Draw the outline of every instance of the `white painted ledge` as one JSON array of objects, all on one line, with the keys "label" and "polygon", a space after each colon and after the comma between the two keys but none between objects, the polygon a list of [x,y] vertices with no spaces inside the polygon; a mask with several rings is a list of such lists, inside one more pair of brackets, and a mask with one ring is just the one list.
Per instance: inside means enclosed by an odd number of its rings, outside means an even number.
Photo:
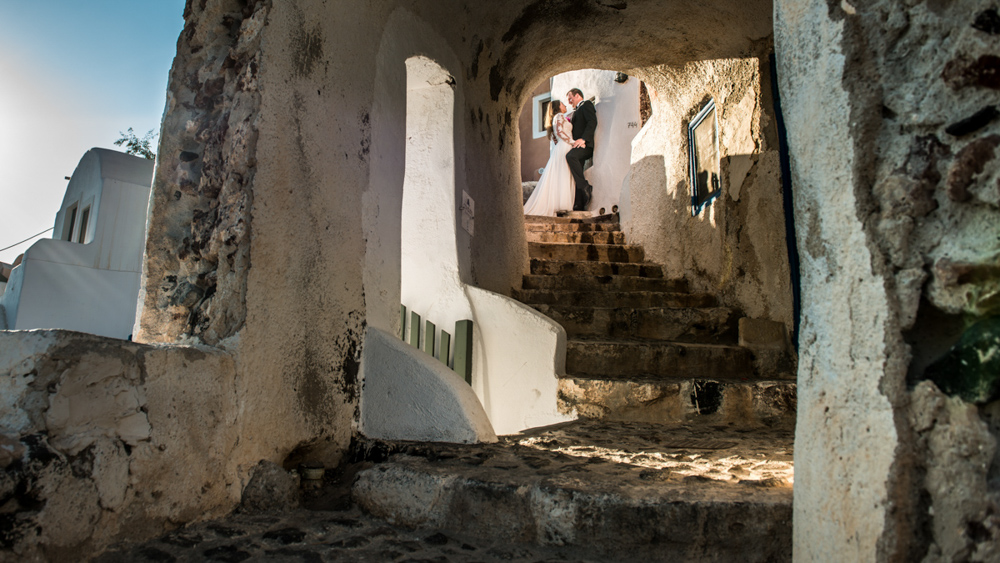
[{"label": "white painted ledge", "polygon": [[473,312],[474,322],[473,384],[497,433],[503,435],[516,433],[526,429],[574,420],[575,416],[558,412],[558,377],[565,372],[566,333],[562,326],[531,308],[511,298],[473,286],[466,285],[464,289]]},{"label": "white painted ledge", "polygon": [[388,332],[369,326],[366,331],[361,367],[363,382],[360,407],[361,415],[360,432],[370,438],[380,439],[468,443],[497,441],[497,437],[483,407],[470,386],[453,371],[436,359],[412,347]]}]

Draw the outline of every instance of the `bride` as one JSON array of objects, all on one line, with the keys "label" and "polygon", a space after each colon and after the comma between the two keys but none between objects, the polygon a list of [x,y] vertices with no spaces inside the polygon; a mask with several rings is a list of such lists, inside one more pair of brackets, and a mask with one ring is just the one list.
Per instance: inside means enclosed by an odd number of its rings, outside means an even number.
[{"label": "bride", "polygon": [[555,216],[556,211],[569,210],[573,209],[575,184],[566,161],[566,155],[572,148],[572,125],[566,114],[566,107],[560,100],[554,100],[548,104],[545,119],[545,129],[549,138],[554,144],[550,149],[550,157],[534,190],[524,206],[524,215]]}]

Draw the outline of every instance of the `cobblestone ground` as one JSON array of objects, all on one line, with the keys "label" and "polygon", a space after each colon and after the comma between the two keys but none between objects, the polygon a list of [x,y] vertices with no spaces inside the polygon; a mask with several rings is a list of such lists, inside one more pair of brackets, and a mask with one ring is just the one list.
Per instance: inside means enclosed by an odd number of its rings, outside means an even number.
[{"label": "cobblestone ground", "polygon": [[289,512],[259,515],[235,515],[225,519],[187,527],[145,544],[105,553],[94,561],[101,563],[155,562],[159,563],[215,561],[235,563],[245,561],[292,562],[315,563],[332,561],[401,562],[595,561],[581,550],[567,547],[549,547],[494,542],[480,538],[463,538],[450,533],[434,530],[406,530],[365,515],[356,509],[345,511],[312,511],[301,509]]},{"label": "cobblestone ground", "polygon": [[679,478],[694,477],[734,483],[771,486],[792,484],[794,480],[793,457],[794,426],[790,424],[752,429],[723,426],[687,425],[664,425],[623,422],[615,423],[582,420],[523,435],[504,437],[503,443],[528,447],[545,452],[561,453],[580,458],[595,458],[628,466],[660,471]]},{"label": "cobblestone ground", "polygon": [[[254,515],[236,514],[220,520],[188,526],[152,541],[107,552],[95,560],[101,563],[199,561],[301,561],[307,563],[325,561],[606,561],[610,559],[576,547],[515,544],[484,538],[462,537],[446,530],[408,530],[362,513],[350,505],[349,492],[354,472],[396,455],[415,456],[461,473],[462,460],[473,460],[482,471],[495,471],[506,480],[523,471],[525,482],[537,475],[565,474],[600,489],[658,482],[662,487],[681,490],[692,489],[723,499],[744,488],[789,491],[793,481],[792,449],[793,429],[792,425],[749,430],[723,427],[580,421],[501,438],[498,444],[463,445],[451,444],[366,442],[359,445],[355,464],[344,474],[335,476],[329,471],[323,488],[304,491],[304,505],[312,508]],[[626,552],[618,560],[631,560]]]}]

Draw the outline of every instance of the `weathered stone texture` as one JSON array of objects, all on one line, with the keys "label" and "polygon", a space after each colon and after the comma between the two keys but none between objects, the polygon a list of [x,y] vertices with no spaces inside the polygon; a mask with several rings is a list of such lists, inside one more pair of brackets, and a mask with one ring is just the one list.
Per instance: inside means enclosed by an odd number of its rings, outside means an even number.
[{"label": "weathered stone texture", "polygon": [[[622,195],[623,227],[630,239],[644,246],[651,261],[662,263],[667,277],[685,277],[694,289],[718,294],[722,303],[752,317],[784,322],[789,331],[793,328],[791,280],[786,246],[778,145],[767,59],[771,44],[765,38],[747,58],[692,62],[676,66],[661,65],[628,71],[648,84],[653,110],[650,121],[633,142],[633,164]],[[692,218],[688,166],[687,125],[711,97],[716,103],[721,164],[721,196]]]},{"label": "weathered stone texture", "polygon": [[912,393],[908,419],[916,435],[915,451],[924,469],[922,485],[929,497],[926,507],[934,540],[928,547],[925,561],[995,561],[1000,559],[1000,490],[988,478],[996,462],[997,446],[996,427],[991,434],[989,426],[982,420],[977,407],[959,399],[946,397],[931,382],[922,382]]},{"label": "weathered stone texture", "polygon": [[270,511],[278,511],[291,510],[298,507],[300,499],[299,478],[275,463],[263,460],[253,469],[249,482],[243,492],[239,508],[239,512],[252,514]]},{"label": "weathered stone texture", "polygon": [[[967,376],[986,367],[989,354],[967,354],[971,348],[947,350],[969,330],[998,313],[1000,236],[996,106],[998,38],[993,30],[994,9],[981,2],[846,2],[822,4],[790,0],[776,2],[776,33],[783,92],[794,99],[786,106],[798,216],[808,220],[797,236],[803,252],[803,301],[831,298],[829,304],[804,307],[805,344],[811,351],[802,358],[798,455],[809,462],[797,465],[797,522],[821,520],[805,515],[819,508],[830,525],[797,528],[797,557],[808,559],[824,552],[827,538],[852,539],[834,527],[870,542],[872,530],[880,535],[871,557],[916,560],[991,559],[997,556],[974,546],[992,537],[992,518],[968,499],[995,494],[997,483],[986,478],[991,456],[969,450],[972,443],[985,448],[991,432],[980,419],[984,410],[950,399],[928,400],[928,384],[907,388],[931,374],[950,393],[970,397]],[[850,478],[850,491],[867,491],[871,514],[884,514],[880,529],[865,523],[857,510],[841,514],[842,498],[820,492],[823,474]],[[884,454],[855,457],[844,452],[870,441],[867,432],[877,435],[882,449],[895,442],[891,466],[886,467]],[[837,439],[822,427],[864,428],[866,433]],[[849,214],[831,214],[833,202],[850,207]],[[828,354],[835,349],[850,366],[847,371],[835,369],[843,361]],[[920,423],[948,411],[948,421]],[[837,250],[844,245],[854,248],[854,257]],[[850,319],[840,319],[845,303]]]},{"label": "weathered stone texture", "polygon": [[0,496],[5,502],[0,519],[0,560],[80,560],[117,541],[155,536],[181,523],[226,514],[240,498],[243,478],[258,458],[253,448],[239,447],[240,412],[234,363],[230,355],[211,349],[187,347],[154,347],[65,331],[0,332],[0,419],[4,433],[0,442],[0,460],[6,469],[0,473]]},{"label": "weathered stone texture", "polygon": [[172,69],[153,188],[141,300],[143,308],[136,340],[151,342],[173,342],[189,337],[212,345],[239,332],[246,320],[246,278],[250,263],[250,226],[260,101],[258,78],[261,63],[260,40],[271,2],[265,1],[212,0],[207,2],[189,2],[185,12],[186,25],[178,42],[178,54]]}]

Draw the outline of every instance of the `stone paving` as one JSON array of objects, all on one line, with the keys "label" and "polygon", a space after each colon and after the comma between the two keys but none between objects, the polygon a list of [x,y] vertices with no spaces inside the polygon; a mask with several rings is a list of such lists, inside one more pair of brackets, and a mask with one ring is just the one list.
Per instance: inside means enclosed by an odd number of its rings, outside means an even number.
[{"label": "stone paving", "polygon": [[794,428],[790,425],[756,428],[733,428],[728,426],[682,425],[671,426],[624,422],[612,423],[583,420],[524,435],[504,437],[505,442],[551,452],[560,452],[575,457],[594,458],[635,467],[661,471],[682,479],[694,476],[737,484],[776,486],[793,484],[793,446]]},{"label": "stone paving", "polygon": [[579,548],[525,545],[479,538],[470,538],[439,530],[407,530],[363,514],[357,509],[342,511],[314,511],[299,509],[294,511],[256,515],[234,515],[226,519],[189,526],[147,543],[105,553],[94,561],[101,563],[155,562],[159,563],[215,561],[230,563],[263,561],[317,563],[330,561],[411,562],[479,561],[486,562],[511,561],[595,561]]},{"label": "stone paving", "polygon": [[[590,561],[631,560],[628,550],[601,552],[576,545],[537,545],[506,537],[488,524],[476,534],[426,526],[407,527],[391,514],[381,519],[365,513],[349,501],[356,472],[393,466],[487,481],[521,483],[521,488],[539,480],[555,485],[564,481],[594,491],[629,492],[647,497],[651,494],[673,499],[689,498],[696,502],[744,502],[748,499],[791,505],[793,427],[789,426],[763,427],[750,430],[721,426],[663,425],[582,420],[501,438],[500,443],[471,445],[400,442],[360,441],[355,448],[353,464],[345,473],[328,472],[323,487],[304,490],[303,505],[326,510],[299,509],[259,514],[236,514],[221,520],[192,525],[138,546],[125,546],[100,556],[97,561],[108,563],[131,561],[512,561]],[[710,556],[701,560],[719,560]],[[674,560],[664,553],[664,560]]]}]

